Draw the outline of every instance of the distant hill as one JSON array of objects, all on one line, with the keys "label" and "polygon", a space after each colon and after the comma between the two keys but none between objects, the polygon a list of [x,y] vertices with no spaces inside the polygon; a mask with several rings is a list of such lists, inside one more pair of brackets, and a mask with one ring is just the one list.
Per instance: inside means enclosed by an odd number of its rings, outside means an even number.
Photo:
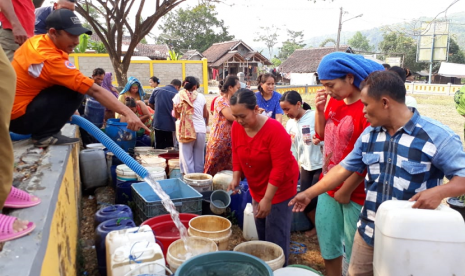
[{"label": "distant hill", "polygon": [[[451,21],[450,32],[451,35],[461,47],[462,50],[465,50],[465,12],[460,12],[449,15],[448,18]],[[374,45],[377,50],[379,44],[383,39],[383,27],[379,28],[375,28],[367,30],[359,30],[363,35],[367,37],[371,45]],[[307,47],[318,47],[324,40],[328,38],[332,38],[336,40],[338,33],[328,34],[328,35],[313,37],[305,41]],[[356,32],[347,32],[341,31],[341,40],[340,44],[347,44],[348,40],[353,37]],[[401,30],[409,25],[406,23],[391,24],[393,25],[383,26],[392,29]],[[418,20],[424,21],[431,20],[432,18],[423,17]],[[328,42],[327,46],[331,46],[333,44]]]}]

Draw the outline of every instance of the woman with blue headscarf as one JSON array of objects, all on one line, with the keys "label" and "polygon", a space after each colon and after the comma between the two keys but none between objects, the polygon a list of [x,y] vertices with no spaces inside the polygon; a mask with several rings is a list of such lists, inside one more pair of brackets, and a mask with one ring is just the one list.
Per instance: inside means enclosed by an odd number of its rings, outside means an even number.
[{"label": "woman with blue headscarf", "polygon": [[[320,140],[324,140],[323,168],[322,175],[326,174],[330,169],[342,161],[352,150],[359,136],[369,124],[363,114],[364,106],[360,99],[360,84],[372,71],[385,70],[382,65],[358,55],[339,52],[335,52],[325,56],[320,63],[317,72],[324,89],[318,91],[316,95],[316,103],[315,126],[316,134]],[[351,257],[352,247],[359,215],[365,199],[364,182],[364,174],[354,173],[340,186],[333,190],[319,196],[315,221],[321,254],[325,261],[327,275],[342,275],[342,261],[345,248],[347,266]]]},{"label": "woman with blue headscarf", "polygon": [[[133,77],[129,77],[128,81],[124,88],[120,93],[118,99],[121,103],[125,104],[126,102],[126,98],[129,97],[133,98],[136,102],[139,101],[143,101],[143,100],[145,93],[140,82],[137,78]],[[116,118],[120,118],[121,114],[116,113]]]}]

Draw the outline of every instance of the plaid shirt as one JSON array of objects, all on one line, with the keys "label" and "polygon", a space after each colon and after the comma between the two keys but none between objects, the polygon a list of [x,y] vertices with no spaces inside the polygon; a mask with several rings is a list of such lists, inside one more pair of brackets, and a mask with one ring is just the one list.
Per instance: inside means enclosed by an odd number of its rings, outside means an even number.
[{"label": "plaid shirt", "polygon": [[374,246],[374,222],[377,209],[386,200],[407,200],[419,192],[442,184],[444,175],[449,179],[455,176],[465,177],[465,153],[459,137],[449,128],[434,120],[421,116],[415,109],[412,118],[392,136],[382,127],[368,127],[357,140],[353,151],[339,164],[346,169],[361,173],[367,168],[367,173],[365,181],[366,199],[357,225],[359,233],[368,245]]}]

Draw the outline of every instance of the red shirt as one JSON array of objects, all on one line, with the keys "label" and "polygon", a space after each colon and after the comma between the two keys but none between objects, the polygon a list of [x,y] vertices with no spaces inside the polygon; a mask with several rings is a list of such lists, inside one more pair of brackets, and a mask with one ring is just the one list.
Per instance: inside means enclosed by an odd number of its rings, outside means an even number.
[{"label": "red shirt", "polygon": [[[369,124],[363,114],[364,104],[359,100],[352,104],[348,105],[342,100],[339,101],[331,98],[326,108],[325,113],[326,122],[324,134],[324,154],[323,175],[327,173],[330,169],[340,163],[353,149],[356,141],[363,131]],[[365,198],[364,181],[362,181],[351,196],[351,200],[363,206]],[[327,193],[332,197],[334,197],[334,193],[339,190],[342,184],[335,189]]]},{"label": "red shirt", "polygon": [[[12,0],[13,7],[16,15],[19,21],[29,37],[34,36],[35,18],[35,8],[32,0]],[[0,12],[0,20],[3,29],[12,29],[11,23],[10,23],[2,12]]]},{"label": "red shirt", "polygon": [[247,179],[251,195],[254,200],[259,202],[265,195],[268,183],[278,187],[271,204],[276,204],[289,199],[297,193],[297,183],[299,176],[299,167],[291,151],[291,140],[289,135],[284,128],[281,123],[273,119],[269,118],[258,132],[253,138],[249,137],[242,126],[236,122],[233,123],[231,133],[232,141],[233,163],[233,171],[241,171]]}]

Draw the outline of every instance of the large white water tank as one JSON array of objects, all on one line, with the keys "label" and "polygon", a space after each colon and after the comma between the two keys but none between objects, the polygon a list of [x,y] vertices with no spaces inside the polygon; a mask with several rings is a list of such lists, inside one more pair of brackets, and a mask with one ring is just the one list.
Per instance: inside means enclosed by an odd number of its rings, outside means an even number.
[{"label": "large white water tank", "polygon": [[381,204],[376,215],[375,221],[374,268],[374,276],[410,275],[414,276],[465,275],[465,223],[463,217],[456,211],[442,204],[436,210],[412,209],[413,202],[392,200]]}]

